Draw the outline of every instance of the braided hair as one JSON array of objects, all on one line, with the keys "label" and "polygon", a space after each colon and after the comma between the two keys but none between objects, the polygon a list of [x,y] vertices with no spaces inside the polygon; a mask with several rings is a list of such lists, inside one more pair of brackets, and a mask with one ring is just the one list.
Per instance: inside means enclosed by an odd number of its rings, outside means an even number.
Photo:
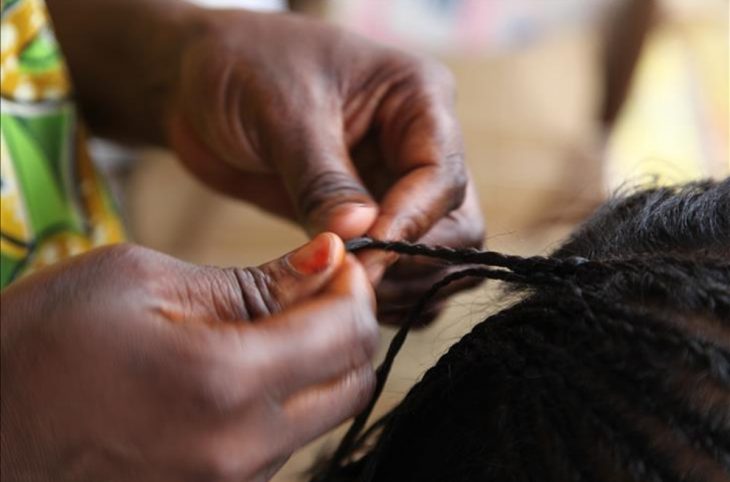
[{"label": "braided hair", "polygon": [[[376,249],[440,259],[462,268],[437,283],[415,307],[395,337],[379,370],[375,397],[363,413],[356,418],[334,454],[312,479],[317,482],[473,481],[618,482],[730,481],[730,179],[656,188],[609,201],[550,256],[526,258],[476,250],[462,250],[359,238],[348,243],[349,250]],[[409,330],[434,294],[449,283],[468,276],[507,282],[520,301],[481,322],[443,355],[396,407],[365,429],[366,422]]]}]

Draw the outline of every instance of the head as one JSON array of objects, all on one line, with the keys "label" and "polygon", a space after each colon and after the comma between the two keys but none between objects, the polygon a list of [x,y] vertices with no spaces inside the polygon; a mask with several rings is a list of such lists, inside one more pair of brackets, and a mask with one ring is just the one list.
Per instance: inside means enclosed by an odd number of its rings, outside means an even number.
[{"label": "head", "polygon": [[[512,306],[484,320],[453,346],[369,435],[352,444],[318,481],[555,481],[730,481],[730,180],[643,191],[608,202],[559,249],[546,258],[482,257],[483,262],[500,268],[483,270],[483,277],[507,280],[519,297]],[[475,262],[476,254],[457,253],[449,261]]]}]

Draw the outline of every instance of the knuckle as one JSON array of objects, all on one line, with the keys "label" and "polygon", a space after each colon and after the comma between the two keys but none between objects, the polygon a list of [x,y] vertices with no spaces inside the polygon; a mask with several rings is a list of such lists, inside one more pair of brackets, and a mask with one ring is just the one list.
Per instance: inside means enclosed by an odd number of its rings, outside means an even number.
[{"label": "knuckle", "polygon": [[456,81],[453,73],[448,67],[441,62],[430,57],[413,55],[406,56],[406,68],[412,72],[412,77],[415,82],[425,90],[441,94],[446,94],[450,100],[453,96],[455,89]]},{"label": "knuckle", "polygon": [[297,191],[296,200],[302,215],[306,217],[311,217],[320,213],[328,211],[345,201],[366,201],[369,197],[368,192],[347,173],[336,171],[325,170],[317,173],[305,173]]},{"label": "knuckle", "polygon": [[423,63],[423,71],[425,76],[448,92],[453,92],[455,85],[455,78],[453,72],[445,65],[441,62],[431,58],[426,58]]},{"label": "knuckle", "polygon": [[480,223],[472,229],[467,235],[465,240],[465,244],[467,248],[482,249],[484,246],[484,242],[486,235],[486,229],[483,223]]},{"label": "knuckle", "polygon": [[[409,240],[416,240],[429,230],[433,222],[433,217],[431,212],[423,207],[419,206],[414,206],[410,215],[406,218],[397,218],[398,230],[403,233],[405,238]],[[451,198],[448,197],[448,203],[451,204]]]},{"label": "knuckle", "polygon": [[162,283],[158,275],[160,260],[160,254],[148,248],[130,243],[123,243],[103,248],[97,252],[98,257],[93,258],[95,272],[107,274],[111,272],[114,277],[124,276],[128,279],[133,279],[136,287],[146,291],[151,291]]},{"label": "knuckle", "polygon": [[149,249],[132,243],[121,243],[123,244],[114,245],[103,249],[105,249],[110,258],[123,262],[128,265],[140,266],[144,266],[151,257],[153,252]]},{"label": "knuckle", "polygon": [[238,284],[240,300],[240,311],[246,319],[253,320],[258,318],[270,316],[280,311],[281,307],[279,300],[278,286],[267,272],[257,267],[251,267],[247,268],[229,268],[228,271]]},{"label": "knuckle", "polygon": [[449,153],[444,156],[441,168],[445,173],[444,177],[447,181],[445,192],[445,198],[450,211],[459,208],[465,201],[469,178],[464,162],[463,152],[457,152]]},{"label": "knuckle", "polygon": [[464,234],[464,246],[468,248],[482,249],[483,248],[486,235],[486,227],[484,221],[480,216],[475,218],[466,218],[461,225],[466,225],[466,231]]}]

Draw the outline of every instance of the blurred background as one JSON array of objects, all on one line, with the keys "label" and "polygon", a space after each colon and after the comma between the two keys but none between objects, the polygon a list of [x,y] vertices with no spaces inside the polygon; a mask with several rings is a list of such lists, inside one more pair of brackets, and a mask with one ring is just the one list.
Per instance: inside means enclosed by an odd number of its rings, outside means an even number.
[{"label": "blurred background", "polygon": [[[436,56],[455,72],[458,90],[458,111],[465,137],[467,160],[475,177],[488,227],[487,245],[491,249],[520,254],[541,254],[550,250],[612,192],[651,183],[673,183],[711,176],[720,178],[730,174],[729,143],[728,0],[288,0],[198,0],[209,7],[238,6],[276,11],[289,9],[335,23],[380,42]],[[140,243],[191,261],[225,266],[256,264],[280,255],[304,241],[305,235],[296,227],[263,214],[253,208],[213,194],[185,173],[165,151],[119,152],[97,142],[116,185],[131,236]],[[497,297],[488,286],[457,297],[436,324],[411,336],[398,361],[376,413],[396,402],[429,366],[474,324],[485,317]],[[318,454],[338,441],[336,432],[295,455],[275,481],[297,481]],[[383,328],[383,347],[393,332]]]}]

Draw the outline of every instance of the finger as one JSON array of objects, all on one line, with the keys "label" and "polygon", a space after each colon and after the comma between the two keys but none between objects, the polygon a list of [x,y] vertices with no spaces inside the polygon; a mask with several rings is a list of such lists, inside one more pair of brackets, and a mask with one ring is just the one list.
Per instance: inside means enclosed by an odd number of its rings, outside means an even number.
[{"label": "finger", "polygon": [[290,220],[296,219],[296,214],[288,198],[280,194],[286,191],[279,175],[260,173],[247,173],[229,163],[223,161],[200,141],[197,135],[184,119],[180,116],[175,116],[170,121],[168,128],[170,145],[186,168],[200,180],[217,191],[232,197],[244,200],[258,206],[267,211]]},{"label": "finger", "polygon": [[377,206],[364,186],[353,167],[344,142],[341,123],[334,114],[319,122],[307,118],[307,125],[288,126],[276,133],[285,132],[284,138],[271,141],[271,156],[279,171],[289,192],[291,199],[309,232],[331,231],[345,238],[363,235],[372,224],[377,214]]},{"label": "finger", "polygon": [[[379,214],[372,228],[368,231],[368,235],[376,239],[393,240],[407,240],[414,241],[426,232],[433,224],[450,212],[456,202],[460,202],[461,198],[453,190],[453,186],[449,185],[449,177],[441,166],[430,166],[414,169],[400,179],[386,195],[381,205]],[[371,281],[376,284],[383,275],[385,269],[399,258],[392,253],[374,252],[366,252],[359,258],[367,270]]]},{"label": "finger", "polygon": [[[416,304],[420,301],[423,296],[436,282],[441,280],[454,270],[448,271],[444,270],[423,281],[419,281],[409,284],[388,280],[384,280],[378,290],[379,301],[378,310],[378,321],[385,325],[402,325]],[[484,281],[476,278],[467,278],[452,283],[440,290],[433,296],[414,322],[413,327],[417,328],[426,326],[434,321],[447,305],[448,298],[463,291],[474,288]]]},{"label": "finger", "polygon": [[367,364],[348,373],[344,376],[332,382],[308,389],[296,394],[286,401],[284,405],[284,412],[288,425],[292,427],[295,446],[300,446],[327,432],[349,418],[362,411],[372,396],[375,384],[375,376],[373,368]]},{"label": "finger", "polygon": [[[437,81],[429,81],[426,74],[415,74],[411,82],[404,82],[387,97],[380,110],[378,122],[381,126],[380,144],[390,168],[398,179],[382,198],[378,217],[367,233],[372,238],[415,241],[429,231],[432,226],[463,203],[468,178],[464,165],[463,149],[460,131],[453,112],[450,87],[433,87],[441,84]],[[386,267],[398,259],[391,254],[367,253],[360,257],[372,282],[377,283]]]},{"label": "finger", "polygon": [[345,252],[342,240],[332,233],[322,233],[302,247],[282,257],[258,267],[221,269],[213,267],[192,267],[189,273],[178,277],[178,305],[182,311],[172,318],[188,320],[199,320],[208,322],[254,320],[273,315],[300,301],[308,298],[322,289],[333,277],[344,260]]},{"label": "finger", "polygon": [[[461,207],[453,211],[447,216],[436,223],[418,242],[424,244],[434,246],[444,246],[456,249],[472,248],[480,249],[484,246],[485,230],[484,222],[475,188],[472,182],[469,182],[465,199]],[[418,281],[444,269],[449,263],[439,259],[420,257],[402,256],[398,262],[388,268],[386,278],[394,280],[409,281]]]},{"label": "finger", "polygon": [[453,81],[449,72],[436,65],[419,62],[414,64],[411,75],[390,92],[382,103],[376,117],[381,132],[379,141],[389,167],[399,178],[386,193],[381,202],[379,216],[368,234],[383,239],[405,239],[414,241],[424,235],[436,222],[461,205],[464,198],[467,182],[461,134],[453,109]]},{"label": "finger", "polygon": [[[417,241],[424,244],[457,248],[481,248],[484,242],[485,228],[477,193],[472,181],[468,181],[463,203],[459,208],[451,212],[433,226]],[[408,278],[412,280],[427,275],[443,268],[446,263],[434,259],[405,257],[401,258],[386,257],[380,252],[367,251],[358,256],[368,272],[371,282],[377,285],[383,276]],[[392,264],[396,259],[400,259],[398,263]]]},{"label": "finger", "polygon": [[247,356],[254,357],[248,362],[256,365],[264,382],[269,384],[269,391],[282,398],[304,387],[329,381],[370,361],[376,351],[379,334],[374,313],[374,298],[371,287],[361,266],[352,256],[348,256],[339,272],[318,298],[296,306],[242,333],[242,339],[248,348]]},{"label": "finger", "polygon": [[[208,419],[202,432],[193,432],[193,437],[182,442],[187,445],[188,455],[184,460],[172,460],[175,468],[180,468],[186,473],[199,474],[201,480],[265,480],[280,468],[292,452],[361,410],[372,394],[375,379],[373,369],[369,365],[360,367],[336,379],[297,393],[280,404],[271,402],[262,394],[251,404],[245,405],[245,410],[231,410],[214,419]],[[184,442],[192,442],[192,447]],[[190,423],[195,423],[200,417]]]},{"label": "finger", "polygon": [[[383,279],[377,286],[376,292],[378,303],[378,320],[384,324],[397,324],[403,321],[411,309],[432,286],[450,273],[469,266],[452,267],[449,263],[436,259],[414,256],[401,256],[397,262],[388,268]],[[484,242],[485,228],[474,186],[469,182],[465,200],[461,207],[441,220],[419,240],[419,243],[457,248],[481,248]],[[466,279],[449,285],[437,293],[417,321],[417,325],[426,325],[434,319],[445,305],[444,301],[453,294],[470,288],[478,284],[478,280]]]},{"label": "finger", "polygon": [[259,299],[265,304],[260,307],[260,312],[266,315],[277,313],[299,301],[307,299],[325,287],[341,266],[345,257],[345,251],[343,240],[333,233],[321,233],[305,245],[282,257],[253,269],[233,270],[241,286],[257,286],[257,290],[242,289],[242,292],[252,292],[260,294]]}]

